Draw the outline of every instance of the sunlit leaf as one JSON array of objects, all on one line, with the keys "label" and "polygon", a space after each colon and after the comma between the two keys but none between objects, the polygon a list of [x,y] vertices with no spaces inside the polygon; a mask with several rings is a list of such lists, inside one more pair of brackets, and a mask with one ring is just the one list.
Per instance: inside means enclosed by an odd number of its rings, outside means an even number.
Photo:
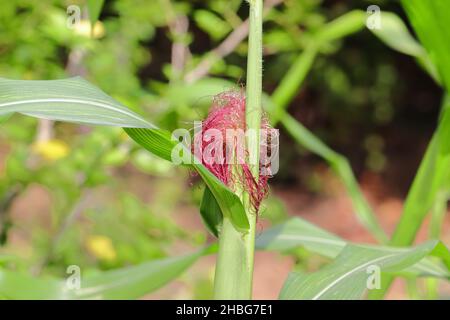
[{"label": "sunlit leaf", "polygon": [[15,112],[41,118],[94,125],[108,125],[125,127],[152,128],[156,129],[156,127],[143,119],[138,115],[116,101],[99,89],[80,77],[58,80],[12,80],[0,78],[0,116],[10,114]]},{"label": "sunlit leaf", "polygon": [[[368,278],[377,276],[376,272],[380,272],[378,276],[383,277],[385,273],[396,273],[400,272],[406,268],[414,265],[428,255],[437,255],[449,260],[449,253],[447,249],[442,250],[443,244],[437,241],[430,241],[421,245],[406,249],[390,249],[374,247],[370,248],[363,246],[347,245],[333,262],[322,269],[316,272],[309,274],[292,273],[288,278],[280,294],[280,299],[309,299],[313,300],[330,299],[336,300],[349,299],[361,299],[368,288],[368,282],[377,285],[376,279]],[[377,290],[376,287],[371,287],[371,290]]]},{"label": "sunlit leaf", "polygon": [[[301,246],[311,251],[332,259],[337,257],[347,245],[356,245],[361,248],[365,248],[369,251],[373,249],[389,251],[397,251],[402,249],[392,247],[368,245],[350,243],[339,237],[330,233],[299,218],[292,218],[286,222],[268,229],[258,236],[256,240],[256,246],[258,249],[282,251],[287,251]],[[443,278],[450,277],[450,272],[444,266],[426,258],[407,269],[403,270],[403,274],[422,276],[431,276]]]},{"label": "sunlit leaf", "polygon": [[415,56],[421,56],[425,54],[425,51],[421,45],[412,37],[403,21],[399,18],[396,14],[388,12],[381,12],[381,19],[380,28],[369,29],[387,45],[398,51],[408,55]]}]

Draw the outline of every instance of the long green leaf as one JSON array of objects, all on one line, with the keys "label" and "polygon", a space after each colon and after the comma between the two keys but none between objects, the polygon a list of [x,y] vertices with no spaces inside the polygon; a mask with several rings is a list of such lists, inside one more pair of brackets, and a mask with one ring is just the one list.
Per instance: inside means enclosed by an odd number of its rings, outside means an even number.
[{"label": "long green leaf", "polygon": [[381,12],[381,21],[380,28],[369,29],[378,37],[388,46],[395,50],[403,53],[409,55],[416,57],[426,55],[424,48],[417,42],[409,32],[406,26],[402,20],[396,14],[388,12]]},{"label": "long green leaf", "polygon": [[145,294],[152,292],[162,287],[177,277],[188,268],[200,257],[205,253],[202,250],[194,254],[191,254],[180,257],[173,257],[149,262],[121,269],[109,271],[101,274],[82,279],[82,288],[73,292],[72,299],[133,299],[141,297]]},{"label": "long green leaf", "polygon": [[[412,242],[425,216],[433,205],[437,195],[442,188],[446,188],[446,183],[450,177],[450,101],[447,97],[444,101],[438,127],[428,148],[407,198],[404,211],[400,222],[393,236],[392,243],[400,245],[406,245]],[[450,33],[446,27],[450,17],[450,2],[441,0],[425,1],[410,0],[412,1],[402,1],[403,6],[419,38],[425,47],[430,58],[436,66],[447,92],[450,92]]]},{"label": "long green leaf", "polygon": [[306,221],[299,218],[291,218],[288,221],[273,227],[265,231],[257,237],[256,246],[258,249],[282,251],[286,251],[297,247],[302,246],[311,251],[327,257],[333,258],[337,256],[347,243],[342,239]]},{"label": "long green leaf", "polygon": [[74,77],[72,78],[57,80],[13,80],[0,78],[0,116],[10,114],[15,112],[41,118],[94,125],[108,125],[125,127],[148,128],[156,129],[156,127],[112,98],[102,91],[80,77]]},{"label": "long green leaf", "polygon": [[[439,200],[439,194],[448,188],[448,181],[450,181],[450,140],[448,136],[450,132],[450,102],[447,98],[442,109],[442,116],[437,129],[427,149],[407,196],[399,223],[397,225],[391,240],[391,244],[397,246],[406,246],[412,244],[417,233],[425,218],[432,208],[436,200]],[[371,293],[370,298],[375,299],[382,298],[392,282],[392,278],[386,277],[383,281],[383,290]]]},{"label": "long green leaf", "polygon": [[[109,125],[123,127],[129,136],[142,146],[159,157],[170,161],[172,149],[175,144],[169,132],[158,128],[110,97],[105,93],[80,77],[59,80],[39,81],[12,80],[0,78],[0,116],[7,115],[15,112],[41,118],[93,125]],[[250,227],[242,203],[238,197],[202,165],[194,163],[190,166],[198,172],[214,196],[224,215],[229,216],[234,226],[240,231],[245,231]]]},{"label": "long green leaf", "polygon": [[412,185],[405,202],[403,213],[392,238],[392,244],[397,245],[408,245],[412,243],[426,215],[431,209],[440,191],[448,188],[448,182],[450,178],[450,100],[446,99],[443,107],[442,116],[437,129],[428,147]]},{"label": "long green leaf", "polygon": [[450,16],[450,2],[446,0],[433,0],[429,1],[415,0],[402,0],[402,4],[421,42],[427,51],[430,58],[433,63],[437,68],[440,76],[447,92],[450,92],[450,31],[447,27]]},{"label": "long green leaf", "polygon": [[353,10],[339,17],[323,26],[317,33],[316,37],[319,42],[325,43],[344,38],[361,30],[365,27],[366,13],[360,10]]},{"label": "long green leaf", "polygon": [[382,278],[385,273],[398,273],[420,261],[428,255],[436,255],[449,260],[449,253],[443,244],[437,241],[430,241],[421,245],[407,249],[389,250],[375,247],[369,248],[366,246],[361,247],[353,245],[346,246],[339,255],[334,262],[317,272],[310,274],[290,274],[280,294],[280,299],[310,299],[314,300],[329,299],[337,300],[348,299],[360,299],[367,290],[368,277],[371,272],[369,267],[378,267]]},{"label": "long green leaf", "polygon": [[171,153],[177,142],[171,139],[171,133],[165,130],[159,129],[130,128],[123,128],[126,133],[136,142],[147,150],[161,158],[170,161],[172,161]]},{"label": "long green leaf", "polygon": [[81,289],[71,289],[66,286],[66,280],[53,278],[35,278],[22,273],[0,269],[0,295],[9,299],[31,299],[36,300],[59,299],[133,299],[141,297],[158,289],[165,285],[177,277],[194,263],[196,260],[207,252],[205,249],[198,252],[180,257],[176,257],[150,261],[134,266],[113,270],[90,276],[83,277],[83,270],[81,270]]},{"label": "long green leaf", "polygon": [[89,15],[89,19],[91,23],[92,29],[93,29],[100,15],[102,8],[104,4],[104,0],[87,0],[87,3]]},{"label": "long green leaf", "polygon": [[[332,259],[337,257],[347,245],[359,246],[361,248],[365,248],[369,251],[373,249],[382,250],[388,252],[392,251],[397,252],[402,249],[391,247],[350,243],[341,238],[307,222],[299,218],[293,218],[284,223],[267,230],[257,237],[256,248],[263,250],[287,251],[301,246],[311,251]],[[430,276],[442,278],[446,278],[450,277],[450,272],[443,264],[433,262],[431,259],[425,258],[403,272],[406,274],[421,276]]]}]

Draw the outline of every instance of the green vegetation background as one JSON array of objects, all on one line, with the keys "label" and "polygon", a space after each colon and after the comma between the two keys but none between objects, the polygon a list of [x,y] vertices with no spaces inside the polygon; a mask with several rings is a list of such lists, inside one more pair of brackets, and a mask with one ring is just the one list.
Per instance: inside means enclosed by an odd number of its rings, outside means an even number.
[{"label": "green vegetation background", "polygon": [[[200,219],[196,211],[202,194],[198,179],[139,149],[119,129],[87,127],[55,123],[48,133],[36,119],[15,115],[13,120],[1,125],[0,136],[0,252],[20,256],[13,268],[43,275],[65,276],[68,264],[80,265],[87,274],[171,255],[206,243],[209,235],[200,228],[187,229],[185,221]],[[247,5],[240,0],[181,1],[157,0],[153,1],[135,0],[106,1],[98,23],[90,35],[87,20],[74,29],[67,27],[67,6],[79,5],[85,20],[86,4],[82,1],[54,1],[12,0],[2,2],[0,9],[0,77],[21,79],[52,79],[81,75],[118,100],[165,128],[189,127],[192,120],[199,120],[206,116],[213,92],[232,89],[227,82],[205,79],[194,86],[186,87],[179,80],[199,76],[198,63],[210,59],[205,55],[217,46],[245,21]],[[357,177],[368,174],[383,180],[384,193],[404,197],[435,126],[441,98],[440,90],[411,58],[392,51],[368,32],[364,31],[324,46],[304,84],[290,103],[288,111],[335,150],[348,157]],[[364,10],[373,3],[404,18],[400,5],[395,1],[288,0],[268,13],[264,27],[264,90],[271,94],[299,54],[314,41],[312,35],[329,21],[354,9]],[[281,171],[270,181],[274,190],[293,189],[312,198],[324,195],[325,178],[319,158],[299,147],[282,130],[281,145]],[[247,43],[241,42],[227,57],[214,60],[208,74],[240,86],[245,78]],[[190,273],[181,279],[188,287],[187,298],[210,298],[212,274],[195,275]],[[271,196],[263,206],[262,219],[280,223],[288,216],[285,206],[276,196]],[[304,251],[298,251],[299,268],[311,268],[309,261],[319,262]]]}]

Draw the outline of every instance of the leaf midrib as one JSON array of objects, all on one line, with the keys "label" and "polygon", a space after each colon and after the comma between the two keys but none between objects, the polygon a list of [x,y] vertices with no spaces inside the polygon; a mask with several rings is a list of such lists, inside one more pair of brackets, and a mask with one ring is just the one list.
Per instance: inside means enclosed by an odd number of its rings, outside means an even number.
[{"label": "leaf midrib", "polygon": [[108,104],[94,101],[87,99],[82,99],[52,98],[51,99],[47,98],[48,99],[37,99],[23,100],[4,103],[0,104],[0,107],[5,107],[17,105],[39,103],[57,103],[61,102],[83,104],[88,104],[100,107],[107,109],[124,114],[133,118],[143,123],[147,127],[156,128],[144,120],[139,116],[131,112],[127,112],[127,110],[124,110],[113,105]]},{"label": "leaf midrib", "polygon": [[362,268],[366,267],[366,266],[386,259],[386,260],[392,257],[396,256],[396,254],[390,254],[390,255],[379,257],[375,259],[367,261],[367,262],[349,271],[342,275],[327,286],[312,298],[312,300],[317,300],[331,288],[347,277],[355,272],[359,271]]}]

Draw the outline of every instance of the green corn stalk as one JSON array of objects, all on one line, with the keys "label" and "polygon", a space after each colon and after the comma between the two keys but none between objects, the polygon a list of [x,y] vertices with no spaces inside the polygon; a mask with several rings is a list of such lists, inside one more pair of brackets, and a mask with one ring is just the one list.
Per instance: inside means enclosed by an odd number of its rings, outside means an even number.
[{"label": "green corn stalk", "polygon": [[[242,233],[236,230],[228,218],[224,217],[219,237],[219,249],[217,261],[214,288],[214,299],[252,299],[252,289],[256,220],[256,214],[252,208],[248,193],[240,189],[239,195],[244,205],[250,226],[248,232]],[[247,70],[246,115],[247,130],[253,130],[256,134],[247,136],[247,150],[251,150],[257,155],[255,165],[251,166],[251,171],[255,178],[259,176],[259,131],[261,119],[262,73],[262,18],[263,0],[249,0],[250,10],[250,25]]]}]

